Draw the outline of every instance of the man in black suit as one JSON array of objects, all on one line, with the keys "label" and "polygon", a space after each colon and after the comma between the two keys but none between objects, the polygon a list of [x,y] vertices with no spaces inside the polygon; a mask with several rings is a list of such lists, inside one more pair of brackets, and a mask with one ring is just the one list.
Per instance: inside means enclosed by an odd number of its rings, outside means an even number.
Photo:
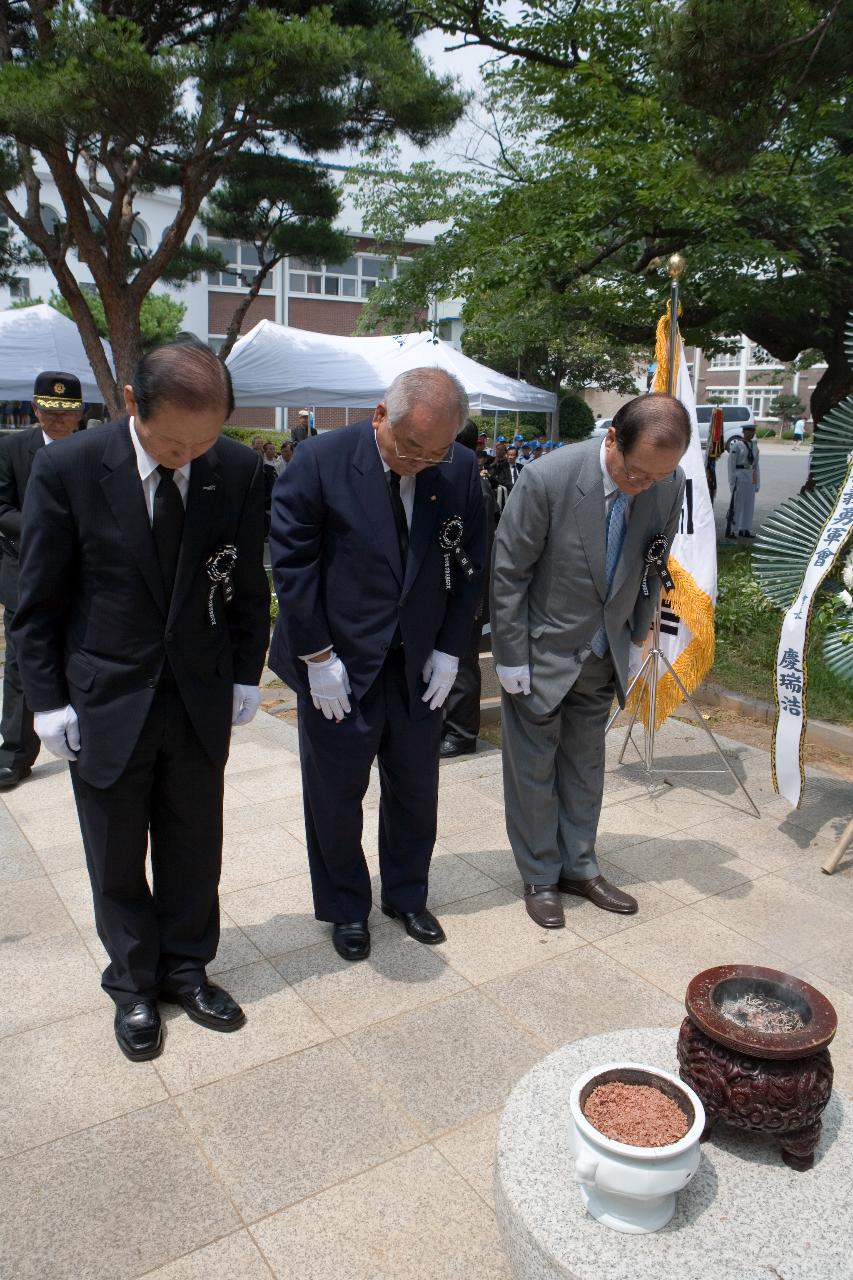
[{"label": "man in black suit", "polygon": [[0,439],[0,601],[4,606],[5,656],[0,753],[0,789],[11,789],[28,777],[39,753],[40,743],[33,725],[33,714],[26,702],[21,684],[12,625],[17,604],[22,507],[34,459],[38,450],[72,434],[77,426],[83,406],[80,382],[75,376],[60,371],[44,371],[36,377],[32,404],[39,425]]},{"label": "man in black suit", "polygon": [[360,960],[369,954],[370,879],[361,844],[363,800],[374,759],[378,758],[381,787],[379,849],[383,912],[402,921],[411,937],[428,944],[444,941],[443,929],[427,908],[428,872],[436,831],[441,708],[455,679],[459,656],[469,641],[484,566],[486,533],[480,478],[473,454],[453,442],[467,414],[467,395],[456,379],[437,369],[418,369],[399,375],[371,419],[302,443],[275,487],[270,542],[274,581],[280,605],[268,663],[297,692],[307,843],[317,919],[333,923],[333,943],[343,959]]},{"label": "man in black suit", "polygon": [[[229,373],[215,355],[199,342],[160,347],[144,357],[124,395],[128,416],[40,452],[34,464],[23,512],[20,600],[13,629],[25,692],[44,746],[71,761],[71,774],[93,893],[98,933],[110,958],[102,986],[116,1003],[115,1028],[120,1049],[134,1061],[154,1057],[162,1046],[157,996],[180,1003],[195,1022],[228,1032],[242,1025],[245,1016],[227,992],[207,981],[205,968],[215,955],[219,938],[218,885],[221,858],[223,777],[232,726],[249,721],[260,703],[258,685],[269,631],[268,587],[262,559],[264,526],[262,465],[256,454],[219,434],[233,403]],[[150,842],[153,888],[145,881],[146,844]]]}]

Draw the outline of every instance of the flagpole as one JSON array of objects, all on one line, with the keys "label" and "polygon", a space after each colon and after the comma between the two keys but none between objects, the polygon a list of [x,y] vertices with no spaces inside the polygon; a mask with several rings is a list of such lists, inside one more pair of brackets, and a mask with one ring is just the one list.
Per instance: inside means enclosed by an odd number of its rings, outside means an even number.
[{"label": "flagpole", "polygon": [[[710,739],[725,768],[740,788],[748,801],[755,816],[760,818],[760,812],[744,784],[738,776],[677,673],[661,648],[661,598],[659,593],[654,615],[652,631],[652,645],[638,673],[630,683],[626,693],[626,701],[633,690],[644,681],[648,692],[648,721],[645,727],[644,752],[640,753],[632,735],[641,702],[641,696],[637,697],[631,720],[619,757],[622,764],[629,741],[640,754],[649,783],[655,768],[655,750],[657,685],[664,668],[671,675],[702,728]],[[670,322],[666,392],[675,396],[677,386],[676,367],[678,348],[678,314],[680,282],[685,266],[683,255],[675,253],[668,259],[667,268],[670,279]],[[609,719],[605,729],[605,735],[621,714],[622,708],[618,706]],[[723,772],[719,770],[669,770],[674,773],[688,773]],[[662,784],[672,785],[665,776]]]}]

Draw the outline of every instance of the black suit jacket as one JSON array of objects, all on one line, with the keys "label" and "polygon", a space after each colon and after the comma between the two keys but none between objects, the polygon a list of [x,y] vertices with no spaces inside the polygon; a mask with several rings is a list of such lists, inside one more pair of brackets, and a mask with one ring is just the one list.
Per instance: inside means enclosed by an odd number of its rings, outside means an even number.
[{"label": "black suit jacket", "polygon": [[35,455],[45,445],[41,426],[18,431],[11,435],[0,437],[0,602],[12,612],[17,606],[21,526],[23,502]]},{"label": "black suit jacket", "polygon": [[[397,625],[403,637],[411,713],[416,718],[430,714],[423,701],[422,667],[434,648],[459,657],[467,647],[480,594],[486,554],[486,520],[480,480],[473,451],[457,445],[452,462],[424,469],[417,477],[406,571],[403,575],[388,485],[370,420],[302,442],[288,467],[280,474],[274,491],[270,543],[274,583],[281,607],[270,650],[269,666],[300,693],[309,693],[306,663],[299,657],[333,647],[346,666],[356,700],[364,696],[375,680],[387,656]],[[445,587],[443,554],[439,544],[439,529],[452,516],[463,517],[463,544],[476,569],[469,580],[454,566],[450,592]]]},{"label": "black suit jacket", "polygon": [[[110,785],[125,769],[147,715],[167,657],[186,709],[210,759],[225,764],[229,745],[233,683],[258,684],[269,634],[269,588],[263,565],[264,512],[262,468],[257,455],[225,437],[191,466],[182,545],[171,602],[167,602],[127,418],[53,444],[37,456],[24,504],[19,602],[13,626],[26,701],[37,712],[72,704],[80,720],[79,776],[98,788]],[[210,584],[204,565],[209,556],[228,543],[237,548],[232,601],[226,605],[221,588],[214,595],[215,626],[207,614]]]}]

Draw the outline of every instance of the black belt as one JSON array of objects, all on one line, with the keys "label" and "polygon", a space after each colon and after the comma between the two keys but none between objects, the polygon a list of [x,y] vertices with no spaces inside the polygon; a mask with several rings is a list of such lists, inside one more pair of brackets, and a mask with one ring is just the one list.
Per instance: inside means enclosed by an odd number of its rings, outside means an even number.
[{"label": "black belt", "polygon": [[736,464],[736,469],[741,470],[752,470],[753,466],[749,464]]}]

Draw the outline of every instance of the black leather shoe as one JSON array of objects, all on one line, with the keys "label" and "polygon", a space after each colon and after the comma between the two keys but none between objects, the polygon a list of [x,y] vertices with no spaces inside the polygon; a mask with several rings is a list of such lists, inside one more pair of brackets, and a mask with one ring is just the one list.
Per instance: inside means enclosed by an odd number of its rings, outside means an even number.
[{"label": "black leather shoe", "polygon": [[192,991],[180,993],[163,993],[162,999],[179,1004],[193,1021],[209,1029],[225,1032],[235,1031],[245,1024],[246,1017],[242,1009],[224,989],[212,983],[205,981]]},{"label": "black leather shoe", "polygon": [[349,961],[363,960],[369,957],[371,944],[367,920],[348,923],[334,923],[332,933],[332,939],[335,949],[342,958]]},{"label": "black leather shoe", "polygon": [[30,775],[31,771],[30,767],[18,767],[4,766],[0,768],[0,789],[11,789],[15,787]]},{"label": "black leather shoe", "polygon": [[431,912],[425,908],[420,912],[401,912],[383,901],[381,905],[381,910],[386,916],[402,921],[409,936],[419,942],[429,945],[439,944],[446,940],[446,936],[440,924]]},{"label": "black leather shoe", "polygon": [[162,1033],[160,1016],[155,1002],[150,1000],[138,1000],[117,1005],[114,1022],[115,1034],[119,1047],[127,1058],[134,1061],[144,1061],[158,1056],[162,1050]]},{"label": "black leather shoe", "polygon": [[450,758],[467,754],[476,754],[477,740],[462,738],[451,735],[447,735],[441,739],[440,750],[440,758]]}]

